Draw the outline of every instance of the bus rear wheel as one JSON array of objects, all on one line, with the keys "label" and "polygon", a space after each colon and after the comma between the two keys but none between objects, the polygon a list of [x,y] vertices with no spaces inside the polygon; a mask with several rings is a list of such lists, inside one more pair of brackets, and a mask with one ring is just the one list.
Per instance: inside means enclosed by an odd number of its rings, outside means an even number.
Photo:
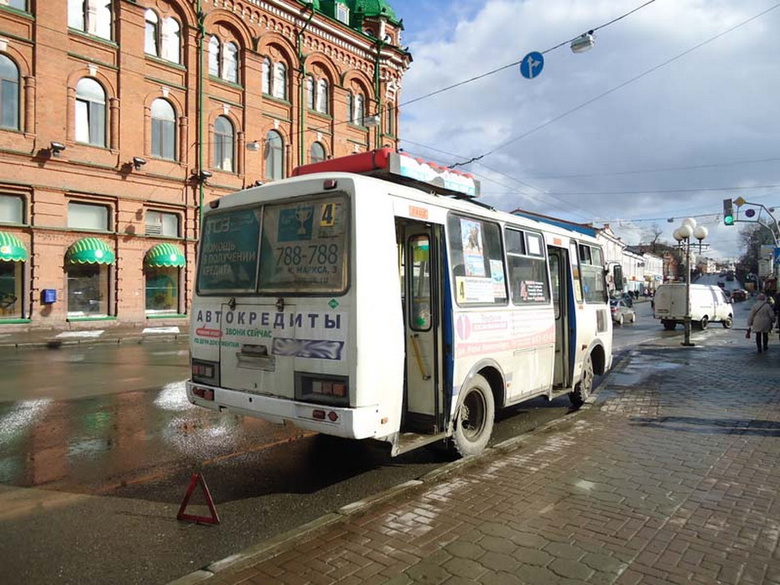
[{"label": "bus rear wheel", "polygon": [[580,382],[576,385],[573,391],[569,395],[572,406],[576,409],[580,408],[591,394],[595,377],[594,369],[591,355],[589,354],[583,359],[582,370],[582,374]]},{"label": "bus rear wheel", "polygon": [[466,457],[478,454],[485,449],[491,436],[494,423],[495,407],[494,400],[491,388],[486,379],[480,375],[475,375],[463,393],[456,415],[453,436],[454,447],[462,457]]}]

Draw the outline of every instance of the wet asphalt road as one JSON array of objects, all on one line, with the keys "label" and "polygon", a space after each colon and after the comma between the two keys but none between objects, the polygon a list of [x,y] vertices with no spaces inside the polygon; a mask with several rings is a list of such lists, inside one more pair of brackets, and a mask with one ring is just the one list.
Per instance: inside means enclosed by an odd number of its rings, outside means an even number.
[{"label": "wet asphalt road", "polygon": [[[341,507],[434,470],[450,459],[445,451],[424,448],[395,459],[369,445],[344,443],[334,452],[333,440],[256,420],[213,413],[187,404],[182,383],[187,375],[187,346],[180,343],[119,345],[4,352],[0,359],[4,379],[0,389],[0,538],[0,574],[21,585],[54,582],[86,585],[111,582],[117,585],[165,583]],[[550,402],[536,400],[502,413],[494,434],[494,443],[530,431],[570,411],[567,397]],[[178,522],[175,517],[191,477],[195,471],[203,473],[222,523],[213,527]],[[649,303],[638,303],[638,323],[615,328],[616,355],[648,340],[678,344],[682,331],[664,332],[649,315]],[[206,514],[201,494],[196,492],[188,512]],[[702,333],[711,338],[730,333],[723,330]]]}]

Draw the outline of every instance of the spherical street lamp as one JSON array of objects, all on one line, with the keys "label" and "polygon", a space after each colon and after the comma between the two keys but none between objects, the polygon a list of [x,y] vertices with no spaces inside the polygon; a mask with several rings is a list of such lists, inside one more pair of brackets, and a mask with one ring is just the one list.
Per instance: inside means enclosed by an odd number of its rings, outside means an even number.
[{"label": "spherical street lamp", "polygon": [[686,307],[684,319],[685,334],[682,346],[695,346],[690,340],[691,326],[690,293],[691,277],[690,238],[695,237],[699,242],[699,251],[701,252],[702,241],[707,237],[708,231],[706,227],[697,225],[695,218],[687,218],[682,221],[680,226],[673,232],[673,236],[680,246],[685,252],[686,274]]}]

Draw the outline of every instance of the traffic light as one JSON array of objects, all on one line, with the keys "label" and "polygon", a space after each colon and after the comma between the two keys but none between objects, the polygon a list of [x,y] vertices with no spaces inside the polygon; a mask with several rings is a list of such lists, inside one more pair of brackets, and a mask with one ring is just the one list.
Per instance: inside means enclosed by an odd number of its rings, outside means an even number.
[{"label": "traffic light", "polygon": [[732,199],[723,199],[723,220],[725,225],[730,226],[734,224],[735,220],[733,208],[733,203]]}]

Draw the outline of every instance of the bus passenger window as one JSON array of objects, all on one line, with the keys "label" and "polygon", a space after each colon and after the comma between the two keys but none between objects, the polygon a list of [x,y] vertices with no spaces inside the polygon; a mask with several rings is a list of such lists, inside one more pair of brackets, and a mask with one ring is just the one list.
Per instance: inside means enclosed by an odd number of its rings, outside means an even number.
[{"label": "bus passenger window", "polygon": [[412,268],[410,276],[410,324],[412,329],[420,331],[429,330],[432,324],[431,306],[430,243],[429,237],[425,235],[412,236],[409,241],[407,258],[412,259]]}]

